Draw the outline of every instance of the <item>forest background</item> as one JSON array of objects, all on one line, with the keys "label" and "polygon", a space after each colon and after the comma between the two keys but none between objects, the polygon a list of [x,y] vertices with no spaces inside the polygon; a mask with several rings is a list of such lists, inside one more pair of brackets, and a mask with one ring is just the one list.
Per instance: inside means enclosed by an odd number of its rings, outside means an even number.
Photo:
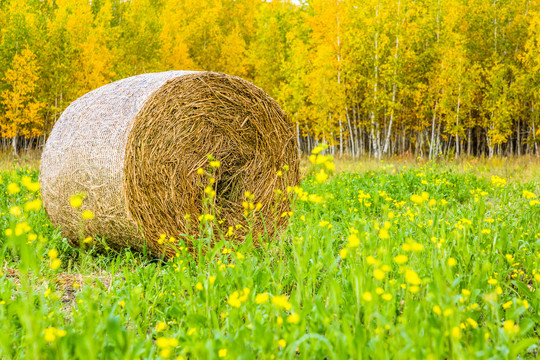
[{"label": "forest background", "polygon": [[540,3],[527,0],[309,0],[305,2],[242,0],[0,0],[0,146],[14,150],[42,147],[56,120],[69,103],[87,92],[112,81],[142,73],[170,70],[207,70],[237,75],[253,82],[274,97],[289,115],[297,130],[299,149],[306,153],[322,141],[331,144],[331,151],[338,156],[381,158],[394,155],[436,158],[441,157],[511,155],[540,155]]}]

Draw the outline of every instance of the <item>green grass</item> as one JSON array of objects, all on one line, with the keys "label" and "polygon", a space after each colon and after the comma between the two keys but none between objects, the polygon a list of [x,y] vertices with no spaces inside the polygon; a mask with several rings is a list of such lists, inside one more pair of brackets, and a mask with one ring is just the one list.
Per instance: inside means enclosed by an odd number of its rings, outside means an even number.
[{"label": "green grass", "polygon": [[[26,204],[40,195],[25,188],[24,175],[37,182],[38,172],[30,168],[6,168],[1,172],[0,203],[0,359],[130,359],[141,358],[316,359],[354,358],[451,359],[536,357],[539,351],[540,205],[524,197],[524,190],[540,194],[540,179],[537,167],[526,180],[491,181],[489,163],[453,170],[451,166],[428,164],[404,167],[386,162],[339,173],[321,184],[310,176],[292,193],[296,198],[290,226],[273,242],[257,248],[249,241],[237,248],[222,240],[201,235],[197,245],[215,241],[215,246],[195,262],[187,252],[168,262],[157,261],[132,252],[96,254],[71,248],[48,220],[43,209],[25,211]],[[49,250],[56,249],[62,265],[52,270]],[[17,184],[21,191],[9,194],[8,185]]]}]

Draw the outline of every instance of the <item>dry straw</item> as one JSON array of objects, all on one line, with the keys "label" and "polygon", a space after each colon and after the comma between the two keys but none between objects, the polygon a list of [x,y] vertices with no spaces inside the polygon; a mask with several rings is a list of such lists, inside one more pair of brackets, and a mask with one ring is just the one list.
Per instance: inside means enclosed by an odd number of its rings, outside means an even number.
[{"label": "dry straw", "polygon": [[[55,125],[42,155],[40,177],[44,207],[53,223],[62,226],[63,233],[76,247],[83,235],[96,235],[104,238],[109,246],[116,249],[129,247],[140,251],[144,249],[157,256],[163,253],[174,254],[174,248],[159,243],[160,234],[185,239],[191,247],[188,235],[196,236],[199,230],[199,215],[212,210],[223,229],[234,226],[237,241],[241,241],[247,227],[253,228],[255,234],[272,233],[286,222],[283,212],[288,210],[287,201],[277,201],[276,192],[285,192],[287,185],[296,185],[299,179],[298,160],[293,128],[276,102],[258,87],[237,77],[209,72],[182,72],[176,71],[141,75],[118,81],[95,90],[78,99],[67,108]],[[213,170],[215,196],[209,210],[203,208],[204,187],[208,181],[208,175],[196,172],[201,167],[207,169],[209,153],[222,164]],[[254,193],[254,202],[260,202],[263,206],[250,221],[244,216],[243,205],[245,190]],[[86,194],[81,208],[70,207],[69,198],[75,194]],[[82,221],[80,214],[87,209],[95,214],[94,219]],[[290,168],[279,175],[285,164]]]}]

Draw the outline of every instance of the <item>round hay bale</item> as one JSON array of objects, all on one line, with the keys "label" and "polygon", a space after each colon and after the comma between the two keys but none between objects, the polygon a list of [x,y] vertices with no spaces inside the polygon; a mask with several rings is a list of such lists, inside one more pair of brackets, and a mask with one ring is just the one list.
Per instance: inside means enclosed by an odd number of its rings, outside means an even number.
[{"label": "round hay bale", "polygon": [[[219,220],[221,229],[235,228],[234,240],[241,241],[249,226],[257,234],[272,234],[287,221],[281,214],[288,209],[288,202],[276,195],[299,182],[299,164],[293,127],[277,103],[259,88],[240,78],[219,73],[172,71],[135,76],[106,85],[83,96],[70,105],[55,124],[42,155],[40,173],[44,208],[54,225],[61,225],[63,234],[77,247],[83,237],[96,235],[105,239],[109,247],[117,249],[128,247],[158,256],[165,252],[170,256],[175,253],[174,247],[163,241],[162,234],[181,239],[191,248],[190,235],[199,234],[199,217],[209,210]],[[245,191],[252,193],[254,203],[260,202],[262,206],[249,220],[244,214]],[[205,188],[210,181],[215,194],[208,210],[204,204]],[[76,194],[84,194],[85,200],[80,208],[71,207],[69,199]],[[208,154],[221,163],[218,168],[209,168]],[[93,219],[82,220],[81,213],[89,209],[94,215]],[[278,174],[285,164],[290,169]],[[199,168],[207,169],[205,174],[200,174]]]}]

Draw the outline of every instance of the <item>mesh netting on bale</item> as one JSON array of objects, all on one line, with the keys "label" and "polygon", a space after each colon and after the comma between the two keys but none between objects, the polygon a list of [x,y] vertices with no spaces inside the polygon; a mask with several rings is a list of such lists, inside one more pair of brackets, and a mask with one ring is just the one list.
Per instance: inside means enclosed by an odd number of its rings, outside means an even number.
[{"label": "mesh netting on bale", "polygon": [[[87,235],[103,237],[109,246],[116,249],[129,247],[140,251],[144,249],[157,256],[165,252],[172,256],[175,248],[161,244],[160,236],[183,238],[191,246],[188,235],[196,235],[199,231],[199,216],[209,210],[203,206],[204,188],[208,183],[208,173],[201,174],[196,170],[208,167],[208,155],[212,155],[222,165],[212,170],[214,196],[210,207],[223,228],[234,227],[237,241],[242,241],[243,229],[252,228],[255,234],[272,233],[284,225],[286,218],[280,215],[289,208],[286,201],[277,200],[276,194],[299,182],[298,158],[293,128],[276,102],[256,86],[240,78],[218,73],[173,71],[136,76],[115,82],[88,93],[71,104],[57,121],[48,140],[41,159],[40,178],[44,208],[54,225],[61,225],[63,233],[75,247]],[[244,215],[245,191],[251,192],[262,207],[250,220]],[[70,207],[70,198],[76,194],[86,194],[81,208]],[[81,212],[89,209],[95,216],[92,220],[82,220]],[[278,174],[285,164],[290,170]]]}]

